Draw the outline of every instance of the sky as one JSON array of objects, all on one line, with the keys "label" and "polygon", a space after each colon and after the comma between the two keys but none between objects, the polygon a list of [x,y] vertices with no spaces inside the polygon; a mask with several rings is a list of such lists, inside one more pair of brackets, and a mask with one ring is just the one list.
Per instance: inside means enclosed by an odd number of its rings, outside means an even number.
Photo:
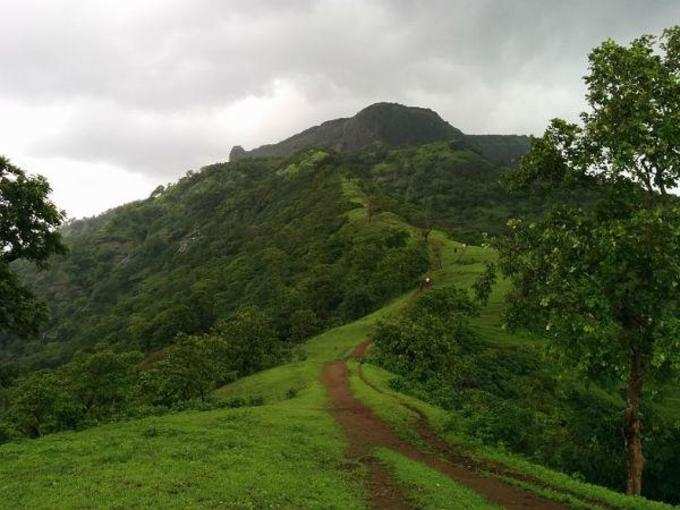
[{"label": "sky", "polygon": [[582,108],[588,51],[609,37],[626,43],[641,33],[657,33],[680,20],[680,0],[393,0],[266,1],[262,0],[0,0],[0,152],[26,171],[46,175],[53,187],[53,200],[73,218],[94,215],[122,203],[146,197],[158,185],[176,180],[188,170],[226,159],[233,144],[248,149],[279,140],[329,119],[350,116],[373,102],[388,101],[431,108],[466,133],[541,134],[549,118],[564,117],[575,121]]}]

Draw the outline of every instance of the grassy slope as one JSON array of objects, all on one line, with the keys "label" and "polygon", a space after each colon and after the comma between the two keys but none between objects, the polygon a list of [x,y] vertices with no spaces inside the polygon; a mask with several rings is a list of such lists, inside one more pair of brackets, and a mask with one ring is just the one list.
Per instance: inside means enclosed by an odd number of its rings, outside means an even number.
[{"label": "grassy slope", "polygon": [[[615,508],[636,509],[656,509],[671,508],[670,505],[648,501],[643,498],[631,498],[605,488],[578,481],[566,475],[526,461],[520,457],[496,449],[480,446],[450,432],[449,421],[454,419],[452,415],[441,409],[392,390],[388,384],[393,375],[380,368],[370,365],[363,365],[364,378],[370,382],[370,387],[357,375],[358,362],[350,362],[350,381],[354,392],[365,404],[374,409],[380,417],[398,429],[404,438],[419,441],[410,425],[417,417],[413,411],[401,404],[404,402],[423,413],[436,431],[450,443],[467,451],[472,457],[492,461],[529,476],[553,488],[549,490],[538,484],[523,484],[524,488],[569,504],[576,508],[599,508],[586,503],[590,500],[597,499]],[[469,286],[483,269],[486,262],[492,260],[494,255],[491,250],[473,246],[467,246],[446,239],[442,234],[435,232],[447,245],[442,270],[433,275],[433,281],[436,286],[456,285]],[[489,304],[473,322],[474,328],[486,339],[508,345],[540,341],[528,334],[512,334],[501,327],[501,313],[504,295],[507,290],[507,282],[501,282],[494,290]]]},{"label": "grassy slope", "polygon": [[500,507],[489,503],[469,489],[453,481],[439,472],[405,457],[391,450],[382,448],[377,451],[377,457],[385,464],[399,482],[406,487],[408,496],[417,504],[418,508],[428,509],[457,508],[472,510],[494,510]]},{"label": "grassy slope", "polygon": [[[314,508],[323,507],[362,508],[365,500],[357,477],[343,465],[344,440],[340,431],[325,410],[326,396],[318,378],[324,362],[344,356],[369,335],[374,322],[398,310],[410,298],[408,294],[359,321],[323,333],[304,344],[305,359],[277,367],[238,381],[218,391],[224,397],[265,397],[265,406],[203,412],[188,412],[104,426],[83,432],[57,434],[36,440],[0,446],[0,506],[4,508],[93,507],[127,508],[155,506],[172,507]],[[355,363],[350,363],[352,388],[361,399],[408,438],[417,440],[409,427],[416,415],[401,404],[405,401],[418,408],[449,442],[467,450],[471,455],[496,461],[553,487],[552,496],[578,506],[591,507],[582,501],[595,497],[614,508],[658,509],[671,507],[623,495],[573,479],[497,450],[479,447],[446,432],[450,413],[389,389],[390,374],[367,364],[363,374],[380,393],[358,378]],[[460,508],[488,508],[475,495],[428,469],[390,452],[378,451],[378,455],[423,507],[441,507],[443,502],[460,501]],[[448,240],[443,270],[434,275],[435,285],[469,284],[493,253],[480,247],[464,247]],[[474,324],[482,334],[499,342],[515,343],[537,340],[509,334],[499,327],[502,286],[494,292],[491,304]],[[545,493],[545,488],[533,485],[525,488]],[[389,215],[383,221],[398,221]]]},{"label": "grassy slope", "polygon": [[[405,296],[371,315],[313,338],[305,346],[306,359],[271,369],[240,380],[218,391],[223,396],[263,396],[266,404],[260,407],[202,412],[188,412],[104,426],[82,432],[54,434],[41,439],[0,446],[0,508],[97,507],[211,507],[215,506],[315,508],[322,507],[363,508],[364,500],[360,485],[343,466],[344,439],[329,414],[325,411],[326,395],[319,381],[319,374],[324,362],[344,356],[366,337],[375,322],[396,309],[406,300]],[[295,398],[290,398],[289,389],[294,390]]]},{"label": "grassy slope", "polygon": [[57,434],[37,440],[5,445],[0,450],[0,508],[194,508],[198,507],[279,508],[327,507],[364,508],[362,490],[343,467],[344,439],[330,416],[323,410],[325,395],[319,387],[310,388],[297,398],[255,408],[182,413],[104,426],[82,432]]}]

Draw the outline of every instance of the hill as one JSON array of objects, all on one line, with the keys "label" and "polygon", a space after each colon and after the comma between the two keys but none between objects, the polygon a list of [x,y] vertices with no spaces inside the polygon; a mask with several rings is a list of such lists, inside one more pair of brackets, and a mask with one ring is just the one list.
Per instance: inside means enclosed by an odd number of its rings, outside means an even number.
[{"label": "hill", "polygon": [[[400,313],[418,295],[408,293],[371,315],[313,338],[303,344],[304,358],[237,381],[217,391],[226,402],[257,401],[258,405],[205,411],[191,411],[103,426],[82,432],[51,435],[41,439],[0,446],[4,462],[1,469],[5,483],[0,491],[5,506],[51,507],[108,506],[113,502],[130,507],[162,506],[166,507],[315,508],[323,507],[366,508],[374,499],[373,490],[389,487],[405,498],[400,503],[408,508],[489,509],[501,498],[485,490],[490,485],[504,488],[505,497],[516,489],[520,508],[550,508],[671,509],[669,505],[628,497],[540,466],[500,448],[482,444],[455,425],[466,414],[438,407],[394,389],[395,374],[353,358],[345,361],[349,375],[345,381],[354,396],[403,441],[401,451],[383,447],[370,448],[369,454],[377,459],[384,474],[377,486],[366,481],[366,466],[361,462],[345,460],[346,436],[328,411],[333,408],[320,376],[332,360],[341,360],[371,334],[377,321]],[[492,253],[483,248],[469,248],[462,258],[453,250],[461,246],[444,238],[447,248],[442,270],[432,274],[439,288],[468,285]],[[497,315],[504,290],[498,289],[473,327],[506,355],[529,339],[509,336],[500,326]],[[455,476],[441,466],[431,467],[425,452],[419,461],[408,458],[411,451],[427,451],[418,432],[424,430],[422,422],[454,452],[442,453],[457,470]],[[472,490],[470,475],[484,473],[485,485]],[[376,221],[393,223],[394,219],[384,213]],[[512,509],[512,500],[500,499],[501,504]],[[349,216],[365,220],[357,211]]]},{"label": "hill", "polygon": [[289,156],[299,151],[312,148],[323,148],[341,152],[352,152],[361,150],[373,145],[383,145],[391,148],[420,145],[440,141],[449,141],[459,148],[467,148],[478,151],[484,158],[499,164],[511,164],[528,150],[528,137],[513,135],[466,135],[445,121],[434,111],[424,108],[406,106],[395,103],[376,103],[365,108],[352,117],[331,120],[307,129],[280,142],[263,146],[247,151],[240,146],[233,147],[230,153],[230,162],[245,158],[253,158]]},{"label": "hill", "polygon": [[[425,269],[416,238],[405,238],[391,227],[350,225],[345,214],[353,205],[342,189],[348,185],[361,191],[373,211],[392,211],[418,227],[440,227],[467,241],[479,240],[485,232],[498,233],[510,215],[539,213],[544,206],[540,196],[510,196],[499,182],[504,169],[468,148],[445,142],[391,149],[372,146],[357,152],[341,153],[314,149],[279,158],[252,158],[208,166],[196,173],[190,172],[177,183],[157,189],[148,199],[118,207],[96,218],[74,221],[63,229],[70,254],[53,260],[51,270],[39,273],[26,264],[16,267],[34,290],[50,307],[50,319],[38,338],[28,342],[10,338],[0,339],[4,355],[34,367],[59,366],[79,350],[101,343],[155,351],[173,342],[176,335],[203,332],[244,306],[257,306],[272,320],[280,338],[293,342],[326,327],[363,315],[411,285]],[[401,278],[391,276],[397,266]]]},{"label": "hill", "polygon": [[[475,316],[440,317],[425,307],[427,325],[414,322],[412,310],[443,294],[445,302],[459,302],[494,253],[482,245],[486,234],[500,233],[509,217],[540,215],[549,204],[541,193],[509,194],[502,185],[506,163],[518,155],[523,138],[465,136],[430,112],[388,107],[407,126],[433,124],[425,143],[415,142],[425,131],[384,134],[356,148],[308,148],[289,155],[241,158],[204,167],[138,201],[64,227],[69,254],[53,260],[49,272],[16,264],[23,279],[49,307],[50,319],[35,339],[1,338],[0,440],[7,483],[0,490],[9,505],[78,507],[90,501],[136,506],[332,507],[361,508],[381,494],[417,507],[492,508],[494,503],[512,507],[513,500],[531,500],[533,508],[669,508],[643,499],[632,499],[590,483],[620,489],[624,472],[619,429],[623,402],[621,388],[609,382],[587,384],[561,369],[538,337],[507,332],[501,323],[505,282],[495,288],[490,303]],[[676,459],[680,442],[679,412],[673,384],[656,384],[648,416],[646,496],[675,503],[680,500]],[[395,353],[381,335],[386,331],[400,342],[402,328],[410,332]],[[450,339],[451,356],[431,356],[428,349]],[[435,280],[433,291],[414,292],[425,273]],[[593,190],[578,190],[571,199],[587,206]],[[384,106],[368,112],[382,119]]]}]

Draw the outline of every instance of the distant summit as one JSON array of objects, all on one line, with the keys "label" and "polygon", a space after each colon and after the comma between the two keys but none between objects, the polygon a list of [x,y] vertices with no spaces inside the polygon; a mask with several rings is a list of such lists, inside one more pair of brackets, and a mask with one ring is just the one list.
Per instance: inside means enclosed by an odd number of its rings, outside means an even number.
[{"label": "distant summit", "polygon": [[307,129],[280,142],[266,145],[247,151],[239,145],[234,146],[230,153],[230,161],[249,158],[289,156],[301,150],[316,147],[331,149],[341,152],[356,151],[377,143],[394,147],[418,145],[439,141],[452,141],[460,147],[474,150],[493,162],[503,164],[511,164],[528,151],[528,138],[524,136],[510,135],[466,135],[441,118],[439,114],[430,109],[403,105],[396,103],[379,102],[368,106],[352,117],[335,119]]},{"label": "distant summit", "polygon": [[230,161],[248,157],[287,156],[300,150],[312,147],[322,147],[344,152],[359,150],[376,143],[381,143],[394,147],[427,143],[443,140],[463,140],[463,133],[446,122],[435,112],[429,109],[382,102],[371,105],[357,113],[354,117],[331,120],[310,128],[276,144],[265,145],[247,152],[241,146],[235,146],[230,153]]}]

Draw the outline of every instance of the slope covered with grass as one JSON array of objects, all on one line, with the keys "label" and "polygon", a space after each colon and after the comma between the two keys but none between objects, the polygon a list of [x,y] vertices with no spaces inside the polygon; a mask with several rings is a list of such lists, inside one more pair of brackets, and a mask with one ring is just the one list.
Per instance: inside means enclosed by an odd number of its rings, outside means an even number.
[{"label": "slope covered with grass", "polygon": [[324,409],[324,395],[320,388],[309,388],[295,399],[259,407],[199,412],[188,412],[104,426],[77,433],[59,433],[35,440],[0,446],[3,461],[0,465],[0,507],[5,508],[258,508],[363,508],[362,489],[343,467],[344,441],[340,432]]},{"label": "slope covered with grass", "polygon": [[[367,502],[360,467],[346,465],[344,458],[345,439],[327,411],[327,398],[318,378],[326,362],[345,356],[370,335],[376,322],[397,313],[416,296],[408,294],[369,316],[319,335],[304,343],[301,359],[243,378],[217,391],[224,399],[264,400],[260,406],[199,412],[192,411],[103,426],[83,432],[54,434],[41,439],[0,446],[3,461],[0,499],[7,508],[21,504],[33,507],[124,506],[211,507],[218,506],[319,508],[364,508]],[[365,382],[357,373],[358,363],[354,363],[352,384],[355,393],[406,438],[417,443],[418,439],[412,428],[418,416],[416,408],[445,439],[472,458],[504,466],[535,481],[523,484],[523,489],[538,492],[578,508],[620,508],[659,509],[668,507],[638,499],[634,499],[536,465],[506,450],[480,443],[453,426],[454,413],[395,390],[391,382],[396,375],[366,363],[363,367]],[[488,504],[465,488],[424,467],[388,451],[379,451],[378,456],[419,506],[433,508],[488,508]],[[470,257],[476,252],[481,258],[473,263],[451,251],[435,281],[440,285],[471,280],[475,265],[491,253],[471,246],[465,253]],[[476,320],[481,332],[497,327],[492,313]],[[522,339],[500,338],[501,343],[520,343]]]},{"label": "slope covered with grass", "polygon": [[[215,391],[224,408],[168,414],[2,445],[0,500],[10,507],[148,506],[342,508],[365,507],[364,469],[345,460],[345,438],[328,413],[328,400],[319,379],[325,363],[345,356],[374,333],[377,323],[401,314],[421,293],[409,291],[423,270],[423,240],[435,288],[469,288],[495,254],[489,249],[453,241],[451,233],[479,239],[485,225],[500,228],[500,220],[512,210],[540,211],[529,199],[507,207],[495,201],[500,170],[473,152],[437,144],[386,152],[382,148],[343,157],[315,151],[287,160],[266,160],[214,166],[145,201],[96,220],[71,226],[83,242],[48,275],[29,276],[50,295],[66,288],[70,298],[60,302],[55,317],[78,310],[68,328],[84,327],[72,339],[64,329],[65,345],[75,350],[96,338],[115,345],[140,344],[161,358],[179,333],[200,333],[243,303],[254,304],[270,314],[283,341],[295,343],[321,328],[330,328],[299,345],[281,365],[243,377]],[[587,385],[563,372],[544,351],[541,337],[509,332],[501,326],[505,283],[501,281],[478,316],[469,319],[476,341],[461,347],[454,376],[414,381],[373,352],[367,363],[349,362],[351,390],[406,440],[424,447],[414,427],[423,416],[439,436],[482,467],[503,467],[490,474],[542,497],[583,508],[668,508],[642,499],[628,498],[610,489],[621,487],[623,455],[617,429],[622,400],[617,387]],[[678,402],[668,399],[655,402],[646,448],[648,459],[646,489],[650,497],[678,502]],[[461,508],[487,505],[450,480],[441,494],[436,491],[439,475],[387,452],[377,452],[394,477],[420,506],[438,507],[443,493]],[[59,340],[41,345],[40,357],[67,356]],[[457,184],[474,196],[468,201],[447,198]],[[203,317],[206,323],[184,332],[188,318]],[[118,293],[113,307],[102,298],[108,292]],[[321,321],[290,321],[293,316]],[[208,221],[196,231],[195,219]],[[238,209],[244,196],[250,206]],[[155,297],[172,296],[170,304]],[[451,230],[429,230],[433,224]]]}]

